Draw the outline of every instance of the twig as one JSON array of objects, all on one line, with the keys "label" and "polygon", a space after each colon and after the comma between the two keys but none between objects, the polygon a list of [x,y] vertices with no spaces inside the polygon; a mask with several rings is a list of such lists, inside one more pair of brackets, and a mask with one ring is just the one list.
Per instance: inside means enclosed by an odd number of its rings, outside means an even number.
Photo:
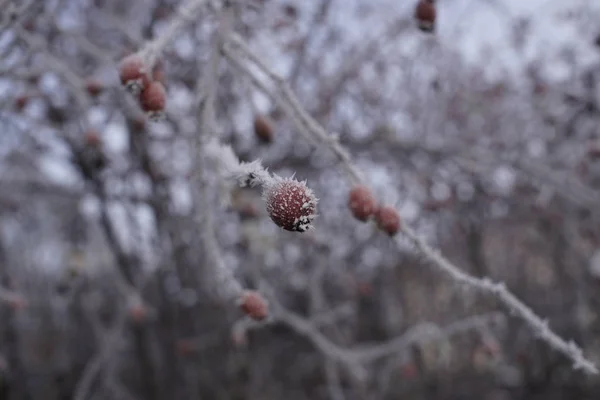
[{"label": "twig", "polygon": [[223,30],[228,29],[231,10],[227,8],[221,12],[220,18],[223,23],[227,23],[228,26],[219,26],[213,34],[211,54],[203,79],[199,82],[196,95],[199,108],[198,113],[198,125],[202,130],[194,136],[194,146],[197,157],[195,157],[193,175],[196,185],[196,191],[194,198],[196,217],[199,225],[202,229],[201,236],[207,256],[210,269],[217,281],[217,287],[223,297],[231,301],[236,301],[244,290],[226,264],[220,250],[215,234],[215,226],[212,211],[209,206],[210,198],[218,190],[214,181],[210,179],[208,170],[213,166],[208,165],[210,161],[208,146],[216,141],[218,136],[216,121],[215,105],[218,85],[219,67],[221,56],[219,49],[221,45]]},{"label": "twig", "polygon": [[153,40],[146,43],[140,52],[145,58],[148,68],[151,69],[155,64],[160,55],[166,47],[186,24],[195,20],[198,13],[206,1],[207,0],[188,0],[177,9],[174,16],[171,19],[164,32],[163,32]]},{"label": "twig", "polygon": [[273,307],[273,318],[289,326],[296,332],[308,338],[323,354],[347,367],[352,374],[359,378],[364,378],[366,373],[365,364],[374,362],[382,358],[405,350],[415,343],[425,343],[446,338],[504,321],[504,316],[500,313],[495,313],[473,316],[453,323],[445,327],[441,328],[434,324],[428,323],[419,324],[400,336],[387,342],[373,346],[364,346],[353,348],[343,348],[332,342],[316,328],[314,324],[292,312],[276,301],[273,290],[270,288],[263,290],[269,293],[269,300]]}]

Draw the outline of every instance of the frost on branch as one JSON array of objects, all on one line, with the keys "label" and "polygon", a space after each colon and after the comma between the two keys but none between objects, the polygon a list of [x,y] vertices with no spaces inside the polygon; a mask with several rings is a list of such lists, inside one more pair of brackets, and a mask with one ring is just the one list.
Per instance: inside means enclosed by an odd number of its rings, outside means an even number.
[{"label": "frost on branch", "polygon": [[222,144],[216,139],[211,139],[205,146],[205,156],[211,160],[215,164],[221,180],[234,181],[241,187],[245,187],[263,186],[273,179],[268,171],[262,165],[259,159],[251,162],[240,162],[238,158],[234,153],[230,146]]}]

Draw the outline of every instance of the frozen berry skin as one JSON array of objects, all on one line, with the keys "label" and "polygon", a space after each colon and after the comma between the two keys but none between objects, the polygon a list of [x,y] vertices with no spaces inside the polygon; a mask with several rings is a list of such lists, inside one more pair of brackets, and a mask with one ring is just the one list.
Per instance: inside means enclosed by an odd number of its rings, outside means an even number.
[{"label": "frozen berry skin", "polygon": [[316,208],[318,201],[311,189],[308,188],[304,182],[300,182],[291,178],[275,178],[275,181],[266,186],[263,194],[266,204],[267,211],[271,219],[275,224],[288,231],[300,232],[304,232],[312,228],[311,224],[316,216]]},{"label": "frozen berry skin", "polygon": [[156,81],[152,81],[148,86],[144,88],[140,95],[140,104],[143,110],[150,113],[155,113],[164,111],[165,106],[166,102],[166,91],[162,83]]},{"label": "frozen berry skin", "polygon": [[417,25],[420,30],[424,32],[430,33],[435,30],[436,16],[436,10],[435,5],[432,0],[420,0],[415,9],[415,18],[417,21]]},{"label": "frozen berry skin", "polygon": [[253,319],[258,321],[263,320],[268,316],[268,304],[264,298],[256,291],[247,291],[242,294],[239,302],[239,306],[244,313]]},{"label": "frozen berry skin", "polygon": [[348,199],[348,205],[354,217],[360,221],[364,222],[376,212],[377,208],[377,201],[369,189],[365,186],[361,185],[357,185],[351,189]]},{"label": "frozen berry skin", "polygon": [[263,143],[271,143],[273,140],[273,129],[271,121],[267,117],[260,115],[256,115],[254,122],[254,129],[256,137]]},{"label": "frozen berry skin", "polygon": [[389,235],[393,236],[399,231],[400,227],[400,218],[395,208],[388,206],[383,206],[378,209],[375,214],[375,219],[378,227]]}]

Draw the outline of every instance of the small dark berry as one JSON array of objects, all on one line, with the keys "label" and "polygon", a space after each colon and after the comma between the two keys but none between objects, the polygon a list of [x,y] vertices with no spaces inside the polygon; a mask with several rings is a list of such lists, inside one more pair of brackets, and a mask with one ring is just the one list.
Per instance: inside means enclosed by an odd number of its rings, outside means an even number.
[{"label": "small dark berry", "polygon": [[419,29],[424,32],[430,33],[435,30],[436,18],[436,9],[435,5],[432,0],[420,0],[417,4],[415,11],[415,18]]},{"label": "small dark berry", "polygon": [[97,96],[103,91],[104,87],[103,83],[96,79],[88,79],[86,82],[86,89],[88,93],[92,96]]},{"label": "small dark berry", "polygon": [[85,137],[86,144],[91,147],[97,148],[101,146],[102,142],[99,132],[93,129],[91,129],[86,132]]},{"label": "small dark berry", "polygon": [[258,292],[254,291],[247,291],[242,294],[240,301],[240,307],[244,313],[253,319],[258,321],[263,320],[268,316],[268,303]]},{"label": "small dark berry", "polygon": [[157,116],[163,113],[165,108],[166,100],[166,92],[165,88],[163,84],[157,81],[153,81],[148,85],[144,88],[140,95],[140,104],[143,110],[148,113],[152,116]]},{"label": "small dark berry", "polygon": [[21,111],[26,107],[29,102],[30,98],[28,95],[20,95],[22,96],[18,96],[15,100],[15,108],[17,111]]},{"label": "small dark berry", "polygon": [[377,201],[369,189],[362,185],[357,185],[350,191],[348,199],[348,205],[354,217],[360,221],[364,222],[375,213],[377,206]]},{"label": "small dark berry", "polygon": [[375,218],[378,226],[381,230],[387,233],[391,236],[393,236],[399,231],[400,227],[400,218],[395,208],[388,206],[383,206],[378,209],[375,214]]},{"label": "small dark berry", "polygon": [[272,123],[267,117],[262,115],[257,115],[254,121],[254,129],[256,137],[263,143],[271,143],[273,140],[273,130]]}]

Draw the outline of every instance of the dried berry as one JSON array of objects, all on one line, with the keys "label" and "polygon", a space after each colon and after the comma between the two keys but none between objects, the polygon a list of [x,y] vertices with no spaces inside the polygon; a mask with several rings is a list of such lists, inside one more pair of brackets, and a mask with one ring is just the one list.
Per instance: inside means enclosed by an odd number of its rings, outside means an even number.
[{"label": "dried berry", "polygon": [[139,323],[143,322],[144,321],[148,318],[148,313],[149,315],[148,309],[141,303],[135,303],[130,306],[129,311],[130,316],[134,322]]},{"label": "dried berry", "polygon": [[357,185],[349,192],[348,205],[354,217],[360,221],[364,222],[375,213],[377,206],[377,201],[369,189],[362,185]]},{"label": "dried berry", "polygon": [[100,94],[103,91],[104,87],[103,83],[99,80],[90,78],[86,82],[86,89],[88,93],[92,96],[96,96]]},{"label": "dried berry", "polygon": [[138,134],[143,132],[146,128],[146,121],[143,117],[139,116],[140,117],[136,116],[128,121],[128,127],[132,133]]},{"label": "dried berry", "polygon": [[29,102],[30,98],[30,96],[26,95],[20,95],[22,96],[18,96],[15,100],[15,109],[20,112],[21,111],[26,107]]},{"label": "dried berry", "polygon": [[194,353],[198,348],[196,340],[192,338],[180,338],[176,343],[177,352],[183,355],[188,355]]},{"label": "dried berry", "polygon": [[247,202],[240,205],[239,205],[238,209],[238,213],[242,220],[254,219],[258,217],[259,215],[259,211],[257,207],[252,203],[251,202]]},{"label": "dried berry", "polygon": [[133,54],[124,58],[119,65],[119,75],[122,84],[126,86],[128,90],[135,94],[139,93],[143,89],[150,83],[150,77],[148,73],[147,68],[142,58],[137,54]]},{"label": "dried berry", "polygon": [[283,6],[283,12],[285,16],[292,19],[296,19],[298,16],[298,9],[292,4],[287,4]]},{"label": "dried berry", "polygon": [[600,143],[594,143],[593,145],[592,143],[588,149],[587,154],[589,158],[595,160],[600,159]]},{"label": "dried berry", "polygon": [[420,0],[417,4],[415,11],[415,18],[417,22],[417,26],[421,31],[430,33],[435,30],[436,16],[436,9],[433,0]]},{"label": "dried berry", "polygon": [[96,148],[100,147],[102,143],[99,132],[93,129],[89,129],[85,134],[85,140],[87,145],[91,147]]},{"label": "dried berry", "polygon": [[271,143],[273,140],[273,130],[272,123],[267,117],[262,115],[257,115],[254,121],[254,129],[256,137],[263,143]]},{"label": "dried berry", "polygon": [[242,294],[239,303],[240,307],[244,313],[253,319],[259,321],[265,319],[268,315],[268,304],[264,298],[256,291],[247,291]]},{"label": "dried berry", "polygon": [[268,184],[264,189],[263,196],[266,202],[266,209],[272,221],[277,225],[288,231],[304,232],[312,227],[311,223],[316,216],[316,208],[318,200],[310,189],[306,186],[305,182],[300,182],[292,178],[275,178],[274,182]]},{"label": "dried berry", "polygon": [[400,218],[395,208],[388,206],[382,206],[376,211],[375,215],[375,219],[379,228],[383,231],[387,233],[391,236],[393,236],[399,231],[400,227]]},{"label": "dried berry", "polygon": [[140,95],[140,105],[144,111],[150,114],[150,117],[158,117],[164,113],[165,106],[166,102],[166,91],[162,83],[154,81],[148,85],[144,88]]}]

